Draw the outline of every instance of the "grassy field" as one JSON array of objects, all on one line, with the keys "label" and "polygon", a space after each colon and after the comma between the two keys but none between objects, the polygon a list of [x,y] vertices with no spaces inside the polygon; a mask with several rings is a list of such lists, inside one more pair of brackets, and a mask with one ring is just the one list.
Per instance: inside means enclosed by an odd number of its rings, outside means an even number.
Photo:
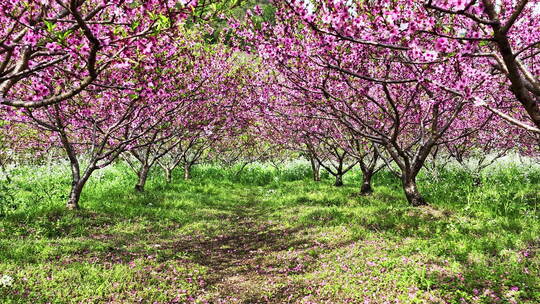
[{"label": "grassy field", "polygon": [[478,186],[469,174],[456,169],[442,171],[436,177],[422,174],[419,184],[431,207],[412,208],[407,205],[397,179],[383,171],[374,178],[375,193],[369,197],[357,196],[361,176],[356,171],[345,178],[346,187],[335,188],[327,175],[320,183],[310,181],[308,167],[302,164],[291,165],[278,171],[260,166],[250,167],[236,178],[233,171],[209,166],[196,168],[191,181],[163,182],[159,172],[154,172],[145,193],[138,193],[133,190],[135,179],[124,165],[118,164],[99,173],[91,180],[82,197],[82,210],[74,212],[66,211],[63,206],[69,187],[69,174],[63,166],[21,167],[13,172],[11,183],[2,182],[0,196],[0,303],[540,303],[540,170],[526,166],[510,165],[488,171]]}]

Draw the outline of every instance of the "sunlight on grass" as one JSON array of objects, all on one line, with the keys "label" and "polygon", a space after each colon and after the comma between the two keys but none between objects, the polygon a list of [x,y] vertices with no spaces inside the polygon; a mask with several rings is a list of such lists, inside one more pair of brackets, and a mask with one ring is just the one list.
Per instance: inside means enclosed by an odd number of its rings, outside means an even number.
[{"label": "sunlight on grass", "polygon": [[[279,174],[267,168],[247,170],[245,175],[238,177],[226,170],[209,166],[197,168],[192,181],[164,184],[155,171],[145,194],[132,191],[134,180],[121,165],[115,165],[93,180],[84,194],[81,211],[69,212],[62,207],[69,185],[60,168],[36,168],[32,172],[19,169],[11,186],[15,204],[5,208],[0,223],[0,275],[13,279],[0,287],[1,303],[78,303],[83,302],[150,303],[231,303],[275,302],[280,303],[382,303],[386,301],[405,303],[538,303],[540,299],[540,226],[538,209],[540,173],[534,170],[520,175],[511,167],[486,174],[479,188],[470,186],[473,180],[459,171],[447,171],[433,183],[428,175],[421,176],[423,190],[431,203],[430,207],[410,208],[399,189],[399,181],[385,171],[375,177],[375,194],[367,197],[357,195],[360,175],[356,171],[346,178],[346,187],[332,187],[330,178],[318,183],[309,180],[309,171],[299,167],[282,170]],[[35,181],[48,187],[31,186]],[[46,180],[38,177],[47,171]]]}]

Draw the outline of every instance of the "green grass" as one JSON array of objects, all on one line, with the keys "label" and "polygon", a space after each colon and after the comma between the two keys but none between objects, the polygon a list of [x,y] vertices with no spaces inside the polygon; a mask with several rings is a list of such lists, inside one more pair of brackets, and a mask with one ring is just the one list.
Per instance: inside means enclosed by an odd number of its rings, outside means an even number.
[{"label": "green grass", "polygon": [[471,175],[457,169],[443,170],[436,177],[423,174],[419,180],[420,188],[432,206],[424,208],[409,208],[401,192],[399,181],[388,172],[382,172],[374,178],[375,193],[368,197],[357,196],[360,176],[357,171],[345,177],[346,187],[336,188],[327,174],[321,183],[309,181],[309,168],[303,164],[294,164],[279,170],[259,165],[246,168],[239,176],[234,169],[224,169],[213,166],[201,166],[195,169],[192,181],[180,181],[180,171],[174,184],[163,183],[160,171],[153,172],[145,193],[134,192],[135,179],[125,165],[119,163],[96,174],[85,189],[81,200],[82,210],[71,212],[63,209],[70,182],[65,166],[20,167],[13,172],[11,183],[0,184],[0,275],[14,278],[10,286],[0,286],[0,303],[365,303],[540,303],[540,170],[514,165],[492,170],[483,175],[481,184],[476,186]]}]

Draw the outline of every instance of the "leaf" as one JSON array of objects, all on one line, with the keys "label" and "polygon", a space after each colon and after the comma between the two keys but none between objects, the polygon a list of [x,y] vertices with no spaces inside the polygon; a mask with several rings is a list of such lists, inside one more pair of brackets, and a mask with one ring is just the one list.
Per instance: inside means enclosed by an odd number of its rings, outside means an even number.
[{"label": "leaf", "polygon": [[73,31],[71,30],[67,30],[62,32],[57,32],[56,35],[58,39],[61,43],[65,43],[66,40]]},{"label": "leaf", "polygon": [[53,33],[56,27],[56,24],[53,23],[49,21],[45,20],[44,22],[47,28],[47,31],[51,33]]}]

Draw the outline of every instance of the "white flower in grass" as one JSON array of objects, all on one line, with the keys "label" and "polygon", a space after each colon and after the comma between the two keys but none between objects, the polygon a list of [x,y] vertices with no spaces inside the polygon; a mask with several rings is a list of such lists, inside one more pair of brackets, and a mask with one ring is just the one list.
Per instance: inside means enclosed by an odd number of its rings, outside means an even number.
[{"label": "white flower in grass", "polygon": [[11,276],[7,275],[2,275],[4,276],[0,277],[0,287],[11,287],[13,284],[13,278]]}]

